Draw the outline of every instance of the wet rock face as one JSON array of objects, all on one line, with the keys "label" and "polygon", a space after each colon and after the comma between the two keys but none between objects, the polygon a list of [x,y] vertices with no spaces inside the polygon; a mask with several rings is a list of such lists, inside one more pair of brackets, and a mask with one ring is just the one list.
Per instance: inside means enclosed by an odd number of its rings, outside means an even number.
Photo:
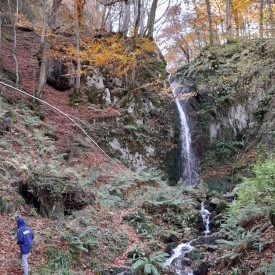
[{"label": "wet rock face", "polygon": [[50,57],[48,62],[48,74],[47,83],[52,86],[58,90],[63,91],[65,91],[73,87],[74,83],[74,77],[72,76],[64,76],[67,74],[73,71],[74,67],[74,66],[71,62],[69,63],[65,63],[59,59],[58,59],[54,57]]},{"label": "wet rock face", "polygon": [[[250,96],[246,95],[244,96],[247,97],[240,102],[234,99],[229,100],[222,103],[218,106],[214,106],[211,101],[218,101],[220,97],[214,97],[210,95],[205,96],[203,91],[198,90],[198,95],[189,101],[188,106],[192,128],[193,144],[195,151],[198,156],[204,155],[211,145],[218,141],[233,141],[240,142],[257,131],[259,124],[255,114],[265,96],[264,91],[260,83],[255,83],[249,92]],[[212,90],[210,86],[208,90]]]},{"label": "wet rock face", "polygon": [[[266,43],[263,52],[259,52],[259,44],[250,41],[248,45],[243,42],[235,45],[224,45],[222,50],[212,50],[211,54],[206,52],[189,64],[184,65],[178,72],[176,77],[183,86],[189,85],[189,89],[191,93],[195,91],[196,95],[188,100],[188,105],[187,109],[190,122],[192,138],[192,143],[196,156],[202,159],[211,151],[215,155],[217,152],[221,154],[215,159],[216,163],[223,164],[252,142],[265,144],[268,148],[272,148],[275,143],[274,135],[270,134],[275,129],[274,118],[274,111],[275,101],[274,99],[275,87],[274,54],[274,45]],[[218,147],[222,142],[227,148]],[[260,65],[255,66],[256,63]]]}]

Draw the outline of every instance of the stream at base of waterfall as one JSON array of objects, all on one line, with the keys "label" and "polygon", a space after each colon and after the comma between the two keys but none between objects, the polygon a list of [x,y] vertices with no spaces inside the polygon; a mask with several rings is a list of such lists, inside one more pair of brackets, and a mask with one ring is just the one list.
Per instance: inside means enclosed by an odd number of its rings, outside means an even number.
[{"label": "stream at base of waterfall", "polygon": [[[193,275],[193,270],[188,266],[184,266],[184,261],[185,255],[191,251],[194,247],[192,246],[192,242],[196,241],[195,240],[191,240],[191,241],[187,243],[183,243],[179,245],[174,249],[173,250],[173,254],[165,261],[164,265],[168,267],[169,267],[173,264],[175,274],[178,275]],[[207,235],[211,233],[209,229],[210,212],[206,209],[205,210],[204,201],[202,201],[201,204],[201,208],[200,212],[202,217],[205,229],[203,233]]]}]

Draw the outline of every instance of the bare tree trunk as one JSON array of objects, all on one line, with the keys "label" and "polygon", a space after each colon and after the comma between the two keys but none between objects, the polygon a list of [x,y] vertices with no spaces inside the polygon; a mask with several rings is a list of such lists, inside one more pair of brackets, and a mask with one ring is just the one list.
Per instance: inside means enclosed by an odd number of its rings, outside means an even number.
[{"label": "bare tree trunk", "polygon": [[229,38],[231,35],[231,0],[226,0],[226,8],[225,17],[226,29],[226,33]]},{"label": "bare tree trunk", "polygon": [[156,14],[156,10],[158,5],[158,0],[153,0],[151,7],[150,12],[148,19],[147,28],[147,34],[146,36],[150,38],[153,38],[154,27]]},{"label": "bare tree trunk", "polygon": [[137,0],[137,8],[136,6],[137,13],[134,26],[134,37],[137,37],[138,35],[138,30],[140,25],[141,13],[141,0]]},{"label": "bare tree trunk", "polygon": [[[76,43],[76,62],[77,64],[75,82],[75,91],[76,93],[80,93],[81,83],[81,69],[80,52],[80,31],[81,25],[78,23],[84,23],[80,19],[82,15],[80,15],[78,14],[76,22],[76,29],[75,33]],[[77,13],[79,12],[79,8],[77,5]],[[77,0],[78,2],[81,0]]]},{"label": "bare tree trunk", "polygon": [[113,10],[112,12],[112,7],[110,7],[108,13],[107,18],[106,16],[106,21],[105,25],[106,23],[106,28],[108,32],[112,32],[113,31],[113,27],[112,14]]},{"label": "bare tree trunk", "polygon": [[44,0],[43,3],[43,26],[41,36],[40,52],[38,53],[42,56],[38,57],[40,58],[40,65],[39,79],[39,83],[37,91],[35,92],[35,96],[39,98],[41,98],[47,79],[48,58],[47,55],[47,54],[49,46],[48,41],[47,41],[45,36],[46,32],[47,21],[46,18],[46,1]]},{"label": "bare tree trunk", "polygon": [[259,16],[259,34],[261,41],[263,38],[263,9],[264,3],[263,1],[265,0],[260,0]]},{"label": "bare tree trunk", "polygon": [[272,7],[272,3],[270,2],[273,0],[266,0],[266,2],[268,13],[268,19],[270,31],[269,30],[270,36],[270,37],[274,37],[275,35],[275,28],[274,19],[274,15]]},{"label": "bare tree trunk", "polygon": [[101,18],[100,29],[101,30],[105,29],[106,23],[108,16],[107,10],[107,6],[104,6],[103,9],[103,13]]},{"label": "bare tree trunk", "polygon": [[141,8],[140,23],[140,32],[138,32],[142,35],[146,34],[145,33],[145,22],[144,24],[145,18],[145,10],[144,1],[142,1],[141,4]]},{"label": "bare tree trunk", "polygon": [[124,3],[121,3],[120,1],[119,6],[119,18],[118,22],[119,22],[118,28],[119,32],[122,32],[123,18],[123,13]]},{"label": "bare tree trunk", "polygon": [[239,37],[240,36],[239,29],[239,20],[237,12],[236,14],[235,12],[234,16],[236,31],[236,37]]},{"label": "bare tree trunk", "polygon": [[58,26],[57,21],[58,17],[57,15],[59,7],[62,1],[63,0],[53,0],[53,2],[51,12],[51,18],[49,22],[49,25],[52,30],[55,30]]},{"label": "bare tree trunk", "polygon": [[209,0],[205,0],[206,5],[207,9],[208,18],[209,28],[209,38],[210,46],[213,46],[214,42],[213,28],[212,17],[210,2]]},{"label": "bare tree trunk", "polygon": [[124,18],[122,28],[123,37],[124,36],[126,37],[129,30],[130,18],[130,0],[125,0],[124,3]]},{"label": "bare tree trunk", "polygon": [[13,15],[12,10],[10,3],[10,0],[8,0],[9,11],[10,13],[10,17],[13,18],[12,23],[14,34],[13,54],[13,56],[15,64],[16,82],[16,87],[20,86],[19,85],[19,69],[17,57],[16,53],[17,45],[17,33],[16,28],[18,20],[18,14],[19,4],[19,0],[16,0],[16,11],[15,16]]},{"label": "bare tree trunk", "polygon": [[80,42],[79,44],[80,40],[79,31],[80,30],[76,31],[76,42],[77,58],[77,66],[76,70],[77,70],[75,86],[75,91],[78,93],[80,93],[81,83],[81,63],[79,53],[80,55]]}]

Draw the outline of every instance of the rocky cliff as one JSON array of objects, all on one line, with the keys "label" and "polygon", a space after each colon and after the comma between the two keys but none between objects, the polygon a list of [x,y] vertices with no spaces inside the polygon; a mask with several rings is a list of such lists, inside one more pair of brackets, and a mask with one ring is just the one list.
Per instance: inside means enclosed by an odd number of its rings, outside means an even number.
[{"label": "rocky cliff", "polygon": [[254,155],[260,147],[268,151],[274,150],[275,137],[274,133],[275,127],[274,118],[275,96],[275,43],[271,39],[263,42],[251,41],[235,41],[216,48],[206,49],[196,59],[182,67],[175,75],[175,79],[189,91],[195,94],[189,101],[188,106],[189,117],[192,130],[192,139],[195,152],[201,163],[202,171],[205,175],[220,166],[224,165],[223,174],[231,175],[230,181],[238,180],[231,177],[234,169],[242,165],[240,161],[242,153],[250,154],[245,160]]}]

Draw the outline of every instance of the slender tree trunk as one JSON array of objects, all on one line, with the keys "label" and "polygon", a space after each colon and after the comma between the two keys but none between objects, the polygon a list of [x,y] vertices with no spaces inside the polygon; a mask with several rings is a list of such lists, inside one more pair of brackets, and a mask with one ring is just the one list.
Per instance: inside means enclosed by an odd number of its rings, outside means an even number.
[{"label": "slender tree trunk", "polygon": [[209,0],[205,0],[206,5],[207,9],[208,20],[209,26],[209,38],[210,46],[213,46],[214,42],[213,27],[212,18],[211,7],[210,2]]},{"label": "slender tree trunk", "polygon": [[[76,93],[80,93],[81,83],[81,69],[80,52],[80,31],[81,25],[78,23],[84,23],[79,19],[83,16],[78,14],[76,22],[76,29],[75,33],[76,43],[76,61],[77,65],[76,69],[75,86],[75,91]],[[77,5],[77,13],[79,12],[79,8]],[[81,0],[77,0],[78,2]]]},{"label": "slender tree trunk", "polygon": [[231,35],[231,0],[226,0],[226,8],[225,17],[226,29],[226,33],[229,38]]},{"label": "slender tree trunk", "polygon": [[138,32],[140,24],[141,14],[141,0],[137,0],[137,5],[136,9],[137,13],[134,26],[134,37],[137,37],[138,36]]},{"label": "slender tree trunk", "polygon": [[53,30],[55,30],[58,26],[57,22],[58,18],[58,10],[60,5],[62,1],[63,0],[53,0],[52,8],[51,11],[51,15],[49,23],[50,28]]},{"label": "slender tree trunk", "polygon": [[150,12],[148,19],[147,30],[147,34],[146,36],[150,38],[153,38],[154,26],[155,24],[156,12],[158,4],[158,0],[153,0],[151,7]]},{"label": "slender tree trunk", "polygon": [[140,23],[140,32],[138,32],[142,35],[146,34],[145,33],[145,22],[144,24],[145,18],[145,12],[144,1],[142,1],[141,4],[141,8]]},{"label": "slender tree trunk", "polygon": [[119,32],[122,32],[123,19],[123,15],[124,3],[120,2],[119,7],[119,18],[118,22],[119,24],[118,26]]},{"label": "slender tree trunk", "polygon": [[[274,13],[272,7],[272,0],[266,0],[266,2],[268,13],[268,19],[270,31],[269,30],[270,37],[275,37],[275,30],[274,17]],[[275,2],[274,3],[275,5]]]},{"label": "slender tree trunk", "polygon": [[107,18],[108,15],[107,10],[107,6],[104,6],[103,9],[103,13],[101,18],[100,29],[101,30],[105,29]]},{"label": "slender tree trunk", "polygon": [[264,0],[260,0],[259,16],[259,34],[261,41],[263,38],[263,14]]},{"label": "slender tree trunk", "polygon": [[44,4],[43,10],[44,8],[43,15],[43,26],[41,35],[40,54],[41,54],[40,59],[41,60],[40,62],[39,83],[38,88],[35,94],[36,97],[41,98],[47,79],[48,60],[48,56],[47,55],[49,46],[48,42],[46,38],[46,28],[47,24],[46,13],[46,1],[44,0],[43,4]]},{"label": "slender tree trunk", "polygon": [[129,30],[130,18],[130,8],[131,8],[130,4],[130,0],[125,0],[124,3],[124,18],[122,28],[123,37],[124,36],[126,37]]},{"label": "slender tree trunk", "polygon": [[239,37],[240,36],[239,29],[239,20],[238,16],[239,16],[236,12],[234,15],[235,24],[236,32],[236,37]]},{"label": "slender tree trunk", "polygon": [[10,4],[10,0],[8,0],[8,4],[9,8],[10,16],[13,20],[12,21],[13,30],[14,34],[13,54],[13,56],[15,64],[16,82],[16,87],[20,86],[19,85],[19,69],[17,57],[16,53],[17,45],[17,32],[16,28],[18,20],[19,2],[19,0],[16,0],[16,11],[15,16],[13,16],[12,9]]},{"label": "slender tree trunk", "polygon": [[108,11],[107,18],[106,16],[106,21],[105,25],[106,23],[106,28],[108,32],[112,32],[113,31],[113,27],[112,14],[112,7],[110,7]]}]

